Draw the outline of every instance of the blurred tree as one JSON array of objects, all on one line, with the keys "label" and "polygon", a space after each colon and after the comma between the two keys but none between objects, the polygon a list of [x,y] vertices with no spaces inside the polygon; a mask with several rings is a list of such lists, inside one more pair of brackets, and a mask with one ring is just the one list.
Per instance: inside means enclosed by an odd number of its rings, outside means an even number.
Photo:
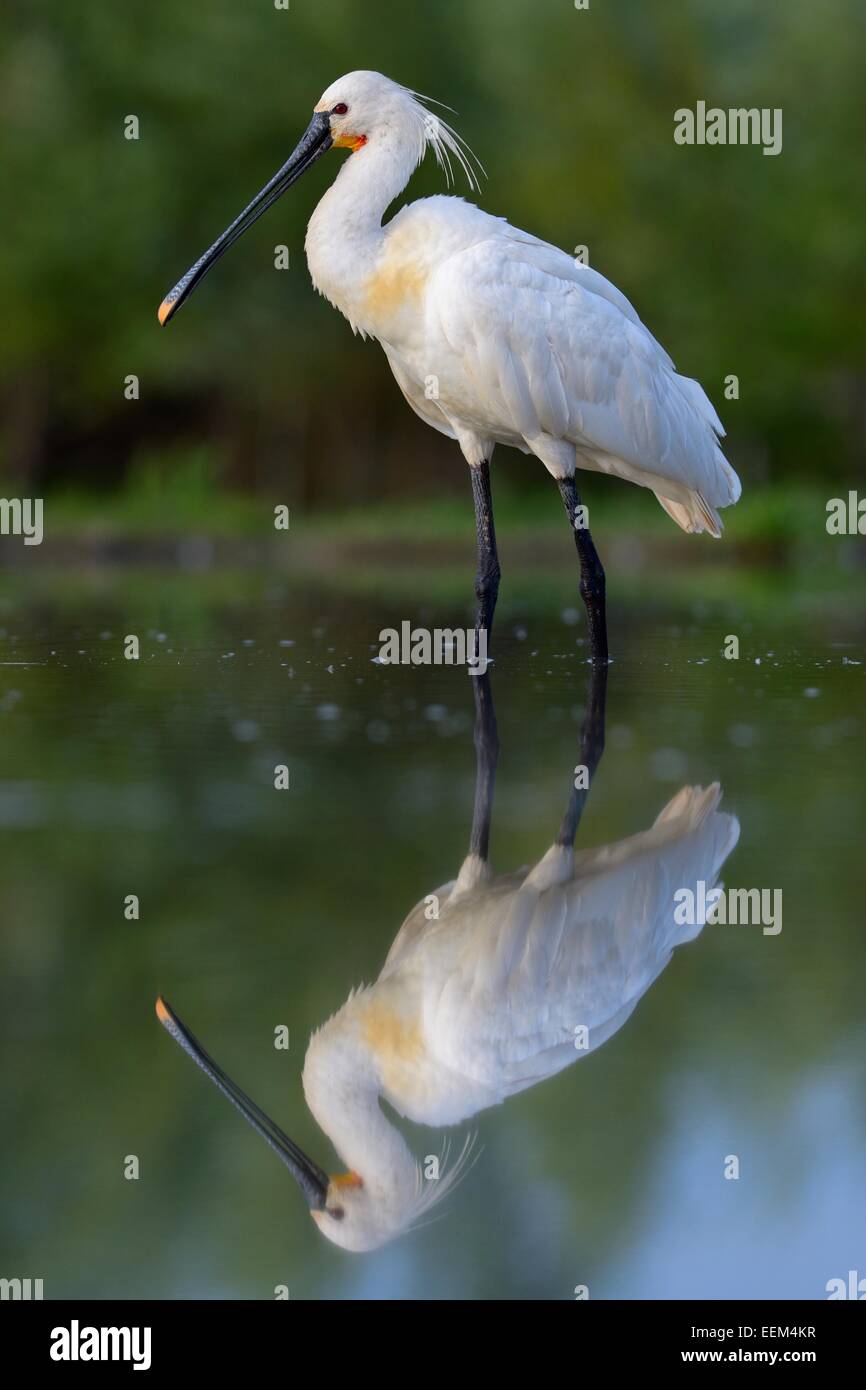
[{"label": "blurred tree", "polygon": [[[432,488],[425,464],[442,461],[456,488],[465,486],[458,454],[410,416],[376,348],[360,343],[311,291],[303,256],[304,224],[342,155],[326,158],[226,258],[181,322],[161,333],[154,312],[165,290],[286,157],[320,91],[341,71],[373,66],[456,107],[459,126],[489,169],[483,205],[565,247],[586,244],[591,263],[619,284],[686,373],[699,376],[726,419],[732,456],[748,480],[797,472],[850,476],[866,442],[863,243],[864,8],[855,0],[793,0],[761,7],[752,0],[674,0],[663,7],[618,0],[580,12],[562,0],[447,0],[414,11],[378,0],[298,3],[283,11],[268,3],[85,0],[66,8],[48,0],[7,0],[0,18],[0,108],[7,137],[3,163],[7,216],[0,282],[4,311],[0,332],[0,471],[40,485],[115,485],[143,451],[207,444],[215,478],[312,505],[325,496],[334,504]],[[775,159],[752,147],[684,147],[673,143],[674,111],[702,99],[710,105],[782,107],[785,147]],[[424,167],[407,197],[441,189],[438,171]],[[140,376],[140,401],[124,400],[124,377]],[[739,376],[740,400],[724,401],[724,378]],[[274,269],[277,244],[289,246],[290,270]],[[139,121],[139,139],[124,138],[129,114]]]}]

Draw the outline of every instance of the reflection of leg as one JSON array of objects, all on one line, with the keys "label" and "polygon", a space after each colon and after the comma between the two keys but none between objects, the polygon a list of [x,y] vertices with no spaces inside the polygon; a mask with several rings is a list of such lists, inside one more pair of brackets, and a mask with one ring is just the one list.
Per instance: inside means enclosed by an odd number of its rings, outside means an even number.
[{"label": "reflection of leg", "polygon": [[476,754],[476,772],[475,795],[469,853],[486,862],[488,858],[490,824],[492,812],[494,785],[499,749],[498,733],[489,675],[485,674],[472,678],[476,711],[474,738]]},{"label": "reflection of leg", "polygon": [[487,651],[497,598],[500,578],[500,571],[496,543],[490,483],[490,464],[486,460],[477,465],[470,465],[470,472],[475,510],[477,545],[477,569],[475,581],[475,591],[477,602],[475,631],[485,630],[487,635]]},{"label": "reflection of leg", "polygon": [[592,660],[597,663],[607,663],[608,657],[605,599],[605,574],[588,528],[575,525],[577,510],[582,504],[572,477],[559,480],[560,493],[573,530],[580,563],[580,592],[586,608]]},{"label": "reflection of leg", "polygon": [[606,692],[608,668],[606,664],[602,665],[593,664],[589,678],[585,716],[581,731],[580,748],[580,763],[574,774],[572,790],[556,843],[565,846],[573,846],[591,784],[604,750]]}]

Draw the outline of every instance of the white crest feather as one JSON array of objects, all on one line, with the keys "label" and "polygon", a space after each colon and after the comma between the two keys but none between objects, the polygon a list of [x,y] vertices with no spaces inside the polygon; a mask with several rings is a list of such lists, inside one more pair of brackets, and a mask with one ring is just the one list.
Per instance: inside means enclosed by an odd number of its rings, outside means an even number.
[{"label": "white crest feather", "polygon": [[459,133],[442,118],[428,109],[425,103],[433,103],[447,110],[453,110],[442,102],[405,88],[423,122],[425,145],[432,148],[438,164],[445,172],[449,187],[455,183],[451,155],[455,158],[467,179],[470,189],[475,192],[480,192],[479,174],[486,177],[486,172],[479,158]]},{"label": "white crest feather", "polygon": [[470,1132],[465,1139],[462,1149],[453,1163],[448,1167],[451,1148],[450,1138],[445,1139],[438,1161],[440,1176],[435,1180],[426,1178],[420,1165],[417,1166],[417,1194],[405,1230],[413,1230],[429,1223],[423,1219],[448,1195],[453,1192],[467,1175],[480,1155],[481,1149],[476,1149],[477,1132]]}]

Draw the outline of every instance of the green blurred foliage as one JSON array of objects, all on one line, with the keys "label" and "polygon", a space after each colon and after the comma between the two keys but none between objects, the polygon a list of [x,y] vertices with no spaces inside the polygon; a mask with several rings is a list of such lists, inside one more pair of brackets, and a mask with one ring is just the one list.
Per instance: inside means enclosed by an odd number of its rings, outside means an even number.
[{"label": "green blurred foliage", "polygon": [[[303,258],[304,224],[343,155],[325,158],[222,262],[180,321],[160,332],[155,310],[167,289],[286,157],[322,89],[343,71],[372,66],[457,108],[457,124],[487,166],[482,205],[567,248],[586,243],[592,264],[619,284],[683,370],[702,379],[729,426],[731,456],[749,483],[803,473],[849,478],[865,441],[862,127],[866,12],[859,0],[732,0],[608,1],[580,13],[566,0],[452,0],[415,8],[372,0],[293,0],[287,12],[268,1],[84,0],[7,0],[0,17],[0,83],[7,215],[1,269],[0,375],[3,411],[0,472],[50,489],[59,484],[114,486],[148,453],[204,447],[216,484],[262,490],[296,503],[350,502],[465,485],[458,452],[410,415],[376,346],[361,343],[311,289]],[[673,142],[673,112],[700,99],[722,106],[782,107],[784,152],[772,159],[753,147],[683,148]],[[442,177],[429,160],[413,179],[407,198],[441,190]],[[142,379],[141,401],[125,402],[122,381],[131,372]],[[273,269],[277,243],[290,246],[291,271]],[[723,401],[726,374],[740,377],[740,401]],[[124,139],[124,116],[139,116],[140,139]],[[516,459],[506,467],[519,481],[529,473]]]}]

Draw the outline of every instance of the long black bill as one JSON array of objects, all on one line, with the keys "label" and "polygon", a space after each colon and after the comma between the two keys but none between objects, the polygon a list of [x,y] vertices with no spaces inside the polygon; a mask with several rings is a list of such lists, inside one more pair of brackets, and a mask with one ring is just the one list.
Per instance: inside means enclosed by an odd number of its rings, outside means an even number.
[{"label": "long black bill", "polygon": [[160,996],[156,1002],[157,1017],[172,1037],[205,1073],[276,1153],[289,1169],[312,1210],[324,1210],[329,1182],[328,1174],[311,1160],[225,1073],[209,1055],[167,1002]]},{"label": "long black bill", "polygon": [[159,324],[165,325],[200,282],[214,264],[237,239],[332,145],[328,112],[316,112],[313,116],[307,129],[289,159],[217,240],[189,269],[164,299],[158,311]]}]

